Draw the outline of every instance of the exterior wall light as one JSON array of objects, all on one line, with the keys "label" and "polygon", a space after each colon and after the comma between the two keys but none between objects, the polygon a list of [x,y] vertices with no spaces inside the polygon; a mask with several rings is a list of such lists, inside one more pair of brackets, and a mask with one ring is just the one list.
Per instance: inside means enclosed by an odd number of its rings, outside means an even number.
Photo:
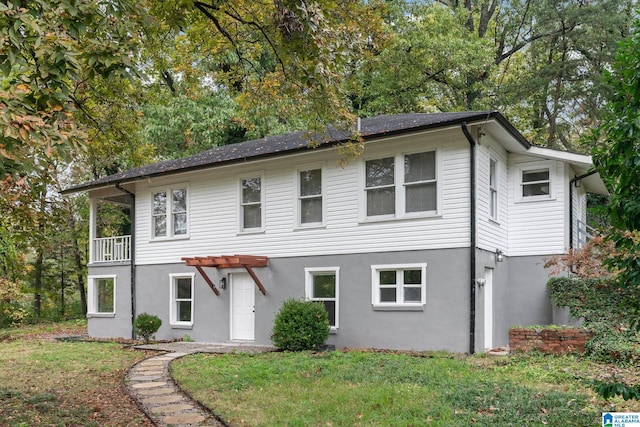
[{"label": "exterior wall light", "polygon": [[225,288],[226,290],[226,281],[227,283],[226,277],[222,277],[220,280],[220,288],[224,290]]},{"label": "exterior wall light", "polygon": [[504,260],[504,254],[500,249],[496,249],[495,256],[496,263],[497,262],[503,262]]}]

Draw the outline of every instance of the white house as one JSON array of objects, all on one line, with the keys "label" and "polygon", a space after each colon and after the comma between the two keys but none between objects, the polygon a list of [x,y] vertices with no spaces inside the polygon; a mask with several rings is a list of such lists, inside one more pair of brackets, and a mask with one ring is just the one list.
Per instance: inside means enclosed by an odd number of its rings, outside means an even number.
[{"label": "white house", "polygon": [[[157,339],[188,337],[205,342],[248,341],[267,345],[275,316],[285,298],[306,298],[324,302],[330,315],[331,331],[329,342],[337,347],[362,347],[473,352],[507,344],[509,326],[551,323],[551,308],[545,285],[549,275],[543,266],[545,258],[583,243],[587,192],[607,193],[588,156],[534,147],[498,112],[464,112],[383,116],[361,120],[361,134],[365,142],[365,154],[341,167],[336,147],[351,136],[334,129],[315,137],[323,143],[310,149],[306,132],[270,137],[217,148],[185,158],[140,167],[67,189],[62,193],[88,192],[91,202],[91,244],[88,282],[90,335],[100,337],[130,337],[135,313],[156,313],[163,321]],[[133,223],[129,235],[101,235],[97,222],[101,204],[114,203],[129,206]]]}]

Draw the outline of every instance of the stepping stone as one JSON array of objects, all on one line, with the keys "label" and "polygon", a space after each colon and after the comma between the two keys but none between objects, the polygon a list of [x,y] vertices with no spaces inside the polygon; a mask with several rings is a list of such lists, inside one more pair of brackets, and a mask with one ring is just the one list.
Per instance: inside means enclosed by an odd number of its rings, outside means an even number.
[{"label": "stepping stone", "polygon": [[204,421],[205,417],[201,415],[197,414],[181,414],[177,415],[171,415],[162,417],[162,421],[167,424],[172,425],[189,424],[198,423]]},{"label": "stepping stone", "polygon": [[173,388],[165,387],[160,387],[162,388],[145,389],[139,390],[138,393],[143,396],[147,396],[162,395],[176,393],[176,392]]},{"label": "stepping stone", "polygon": [[152,376],[148,375],[144,375],[132,376],[127,379],[132,382],[139,381],[151,381],[160,380],[164,377],[160,374],[157,374]]},{"label": "stepping stone", "polygon": [[169,384],[163,381],[161,382],[147,382],[132,384],[131,387],[135,389],[147,389],[161,387],[165,387]]},{"label": "stepping stone", "polygon": [[172,394],[174,395],[162,396],[148,397],[143,399],[144,403],[153,404],[165,404],[183,401],[183,400],[182,396],[176,394]]},{"label": "stepping stone", "polygon": [[170,413],[188,410],[190,409],[194,409],[193,405],[184,403],[179,404],[174,404],[162,406],[154,407],[150,410],[155,413]]}]

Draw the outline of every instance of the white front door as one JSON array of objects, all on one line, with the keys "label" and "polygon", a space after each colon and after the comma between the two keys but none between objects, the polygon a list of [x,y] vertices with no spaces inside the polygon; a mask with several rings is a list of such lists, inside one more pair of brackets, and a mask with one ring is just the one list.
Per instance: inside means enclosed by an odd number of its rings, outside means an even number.
[{"label": "white front door", "polygon": [[484,348],[489,350],[493,348],[493,269],[489,268],[485,268],[484,303]]},{"label": "white front door", "polygon": [[251,276],[247,273],[233,273],[230,280],[231,296],[231,340],[254,340],[255,310],[255,285]]}]

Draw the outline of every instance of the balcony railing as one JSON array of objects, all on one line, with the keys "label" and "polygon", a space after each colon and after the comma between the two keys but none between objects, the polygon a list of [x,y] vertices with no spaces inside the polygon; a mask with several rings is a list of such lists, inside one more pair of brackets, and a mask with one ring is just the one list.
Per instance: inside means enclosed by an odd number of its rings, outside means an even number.
[{"label": "balcony railing", "polygon": [[131,260],[131,236],[115,236],[117,237],[98,238],[94,239],[93,246],[93,262],[127,262]]},{"label": "balcony railing", "polygon": [[589,240],[593,237],[595,233],[595,229],[587,224],[587,223],[577,219],[577,248],[582,248],[587,242]]}]

